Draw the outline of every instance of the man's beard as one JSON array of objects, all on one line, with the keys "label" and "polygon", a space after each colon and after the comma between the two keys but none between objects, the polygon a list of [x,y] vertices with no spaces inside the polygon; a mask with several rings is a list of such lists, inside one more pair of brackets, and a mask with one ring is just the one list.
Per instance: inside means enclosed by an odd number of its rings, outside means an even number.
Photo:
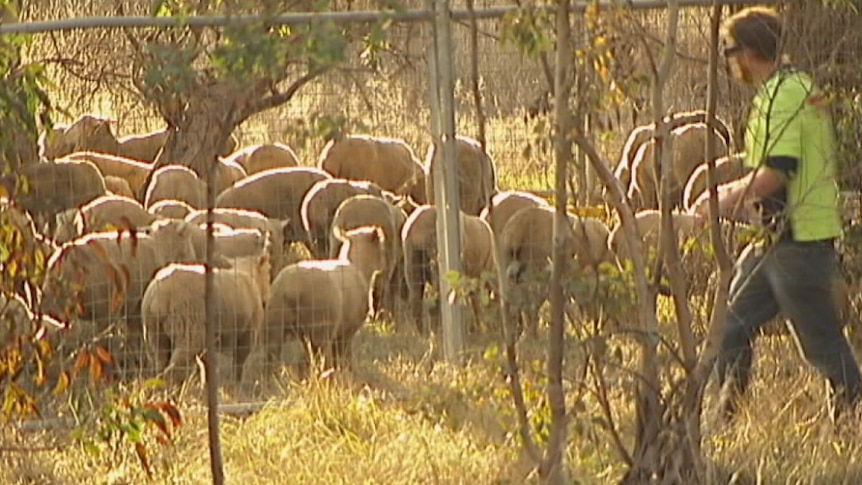
[{"label": "man's beard", "polygon": [[728,61],[728,69],[732,77],[741,83],[746,85],[750,85],[754,82],[752,73],[748,68],[737,60],[733,59]]}]

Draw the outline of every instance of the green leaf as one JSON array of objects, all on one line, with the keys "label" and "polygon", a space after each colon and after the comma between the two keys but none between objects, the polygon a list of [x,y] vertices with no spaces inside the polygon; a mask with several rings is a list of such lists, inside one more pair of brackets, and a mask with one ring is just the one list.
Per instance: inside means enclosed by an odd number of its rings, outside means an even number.
[{"label": "green leaf", "polygon": [[172,16],[173,13],[167,0],[155,0],[151,7],[151,16],[156,17],[167,17]]}]

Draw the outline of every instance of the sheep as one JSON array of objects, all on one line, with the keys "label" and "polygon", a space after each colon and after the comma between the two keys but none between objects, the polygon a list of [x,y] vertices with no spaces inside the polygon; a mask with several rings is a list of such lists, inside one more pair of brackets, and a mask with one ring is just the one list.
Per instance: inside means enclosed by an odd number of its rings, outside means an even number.
[{"label": "sheep", "polygon": [[482,210],[479,217],[488,223],[495,234],[499,235],[508,220],[516,213],[522,209],[529,207],[550,207],[546,200],[527,192],[517,191],[503,191],[496,194],[492,197],[490,205]]},{"label": "sheep", "polygon": [[[165,370],[170,380],[182,380],[195,366],[193,360],[205,350],[206,330],[205,267],[201,264],[188,264],[172,263],[160,269],[146,288],[142,300],[142,322],[144,343],[149,364],[156,370]],[[213,289],[215,296],[215,305],[212,309],[220,352],[233,355],[234,379],[247,384],[252,377],[243,366],[254,347],[261,344],[260,335],[263,326],[264,306],[270,290],[270,267],[265,244],[260,244],[251,255],[232,259],[232,268],[213,268]]]},{"label": "sheep", "polygon": [[63,135],[70,125],[66,124],[56,123],[50,128],[40,133],[37,141],[39,159],[52,160],[61,157],[66,154],[70,153],[70,149],[66,143]]},{"label": "sheep", "polygon": [[[726,183],[744,176],[750,169],[744,165],[743,155],[738,154],[719,158],[715,163],[715,183],[719,185]],[[708,167],[706,161],[696,167],[686,183],[683,193],[683,207],[688,212],[700,195],[708,190],[707,177]]]},{"label": "sheep", "polygon": [[151,213],[160,217],[180,220],[184,220],[188,215],[197,210],[185,202],[172,199],[163,199],[150,206],[147,210]]},{"label": "sheep", "polygon": [[280,143],[271,143],[267,144],[251,145],[231,154],[226,158],[242,166],[248,175],[254,174],[265,170],[281,168],[296,167],[300,165],[299,158],[291,147]]},{"label": "sheep", "polygon": [[60,126],[45,133],[40,138],[40,156],[49,160],[53,160],[77,151],[87,151],[117,154],[119,149],[119,144],[112,130],[111,125],[114,121],[104,116],[93,114],[85,114],[76,119],[72,124]]},{"label": "sheep", "polygon": [[340,366],[350,363],[350,349],[353,337],[366,320],[370,310],[370,290],[378,273],[386,266],[386,261],[392,256],[387,253],[385,237],[379,228],[364,227],[349,231],[343,235],[344,243],[337,259],[329,260],[303,261],[284,267],[272,283],[267,305],[265,311],[264,332],[267,349],[267,361],[272,362],[280,355],[281,345],[287,335],[292,335],[302,340],[307,351],[307,364],[311,364],[315,356],[324,358],[325,362]]},{"label": "sheep", "polygon": [[[117,139],[110,125],[115,121],[101,115],[87,114],[81,116],[70,125],[58,125],[39,136],[40,156],[49,159],[58,158],[76,151],[88,151],[109,154],[150,164],[155,160],[167,141],[169,133],[168,128],[148,133],[130,135]],[[237,141],[232,134],[218,154],[225,155],[234,151]]]},{"label": "sheep", "polygon": [[[704,161],[704,153],[707,136],[713,136],[716,146],[716,157],[726,156],[728,146],[717,133],[704,124],[689,124],[674,129],[666,141],[664,147],[671,152],[671,201],[676,206],[681,204],[684,185],[696,167]],[[651,141],[644,144],[639,148],[632,169],[632,176],[627,195],[636,209],[658,208],[659,187],[658,170],[654,156],[655,141]]]},{"label": "sheep", "polygon": [[382,198],[382,189],[372,182],[360,182],[341,179],[327,179],[315,183],[308,191],[303,199],[300,211],[303,228],[307,237],[306,244],[314,257],[319,259],[326,258],[329,254],[329,234],[332,220],[339,205],[348,198],[359,194],[374,195]]},{"label": "sheep", "polygon": [[58,226],[55,238],[56,242],[65,243],[84,234],[109,230],[139,229],[148,226],[157,220],[157,216],[148,212],[135,200],[114,195],[107,195],[96,198],[79,209],[71,209],[58,216]]},{"label": "sheep", "polygon": [[[509,219],[498,239],[500,260],[498,266],[502,283],[502,293],[505,311],[513,317],[519,314],[518,322],[531,334],[535,335],[538,328],[538,313],[541,306],[548,297],[548,285],[553,247],[553,221],[556,213],[552,208],[539,206],[521,209]],[[562,272],[564,278],[574,272],[577,259],[579,239],[574,229],[576,221],[568,215],[570,223],[563,226],[562,243],[565,256]]]},{"label": "sheep", "polygon": [[[126,334],[125,345],[131,350],[127,357],[134,360],[141,341],[140,303],[146,286],[159,268],[171,262],[197,262],[187,225],[178,221],[158,221],[142,231],[130,232],[105,232],[89,234],[65,244],[48,259],[40,307],[40,311],[60,321],[90,320],[95,323],[94,330],[104,332],[115,319],[125,314]],[[77,334],[85,333],[82,328]]]},{"label": "sheep", "polygon": [[184,201],[191,206],[198,209],[206,207],[207,186],[197,175],[194,171],[187,167],[178,165],[168,165],[158,169],[153,173],[150,184],[147,188],[144,200],[144,206],[148,208],[158,201],[168,199]]},{"label": "sheep", "polygon": [[107,194],[104,179],[96,166],[89,162],[60,159],[55,161],[29,164],[21,168],[21,174],[25,180],[23,187],[19,184],[14,188],[14,198],[20,206],[33,214],[45,215],[51,222],[57,213],[83,205],[98,197]]},{"label": "sheep", "polygon": [[[410,318],[420,333],[425,333],[427,329],[423,322],[422,302],[426,284],[435,284],[438,279],[436,262],[437,236],[436,228],[437,212],[436,206],[425,205],[419,208],[408,217],[401,232],[404,272],[408,293],[408,303]],[[477,217],[460,212],[459,221],[462,274],[469,278],[481,278],[483,273],[495,271],[496,267],[494,237],[489,225]],[[479,316],[475,299],[473,302],[475,317]]]},{"label": "sheep", "polygon": [[330,173],[335,178],[373,182],[385,190],[401,195],[410,195],[417,202],[421,204],[425,203],[424,191],[417,188],[424,185],[424,168],[411,147],[402,139],[378,137],[363,135],[350,135],[331,140],[324,148],[319,158],[318,167]]},{"label": "sheep", "polygon": [[126,180],[122,178],[114,176],[104,176],[104,180],[107,192],[111,194],[128,198],[132,200],[137,200],[134,193]]},{"label": "sheep", "polygon": [[219,194],[247,176],[246,170],[238,163],[227,159],[219,159],[217,172],[218,176],[216,187],[216,193]]},{"label": "sheep", "polygon": [[[497,191],[496,169],[493,161],[477,141],[459,134],[456,138],[456,157],[458,169],[458,179],[460,198],[460,209],[468,214],[478,216],[482,209],[490,203],[492,197]],[[429,204],[433,204],[435,199],[434,186],[434,176],[441,158],[436,154],[436,147],[433,143],[427,151],[425,170],[426,196]]]},{"label": "sheep", "polygon": [[123,137],[118,140],[118,153],[126,158],[151,163],[155,160],[167,140],[168,134],[168,129],[162,129],[157,131],[140,134],[135,134]]},{"label": "sheep", "polygon": [[[340,251],[341,245],[337,235],[345,233],[353,229],[366,226],[379,227],[383,232],[387,245],[387,253],[393,255],[398,255],[402,254],[400,233],[407,217],[403,211],[385,200],[376,196],[368,195],[357,195],[347,199],[338,206],[331,225],[329,249],[331,258],[335,258]],[[401,258],[394,257],[389,260],[378,281],[379,285],[373,289],[375,315],[383,308],[394,312],[394,292],[397,286],[397,270],[401,268]]]},{"label": "sheep", "polygon": [[115,176],[126,180],[130,188],[134,194],[139,194],[152,169],[151,165],[135,160],[105,153],[99,153],[87,151],[75,152],[65,157],[67,159],[88,161],[94,164],[104,176]]},{"label": "sheep", "polygon": [[[230,265],[229,260],[233,258],[248,256],[264,241],[268,242],[267,249],[271,244],[271,239],[268,231],[245,228],[237,229],[225,224],[214,224],[213,231],[214,248],[212,265],[219,267],[226,267]],[[197,259],[201,261],[205,260],[207,239],[205,223],[198,226],[182,221],[190,226],[190,237]]]},{"label": "sheep", "polygon": [[[689,295],[702,295],[708,287],[709,273],[713,267],[706,248],[710,247],[709,232],[707,228],[702,228],[698,225],[696,216],[690,214],[673,212],[672,215],[675,229],[682,252],[681,256]],[[642,248],[646,256],[655,257],[658,249],[660,230],[660,212],[656,210],[645,210],[635,214],[636,225],[642,242]],[[621,226],[617,226],[611,232],[609,239],[609,247],[618,260],[622,263],[631,258],[630,250],[625,240]],[[688,248],[683,243],[690,238],[695,238],[695,244]],[[723,232],[727,234],[730,224],[723,222]],[[735,233],[738,237],[742,231],[738,226]],[[732,252],[740,244],[733,242]],[[667,292],[667,288],[662,288],[663,292]]]},{"label": "sheep", "polygon": [[[635,221],[644,251],[648,252],[657,250],[660,230],[660,220],[661,214],[659,210],[650,209],[640,211],[635,214]],[[674,227],[679,237],[684,238],[697,235],[702,235],[706,231],[699,231],[695,216],[689,214],[674,212],[672,216],[674,220]],[[610,249],[619,260],[631,259],[631,254],[621,225],[617,225],[611,232],[608,240]]]},{"label": "sheep", "polygon": [[599,219],[592,217],[573,217],[573,230],[577,242],[576,247],[576,257],[579,268],[589,268],[595,270],[603,263],[610,263],[614,261],[615,257],[611,251],[608,244],[610,237],[610,229],[604,222]]},{"label": "sheep", "polygon": [[[271,269],[271,276],[273,280],[284,264],[284,230],[287,223],[276,219],[268,218],[259,212],[239,209],[215,208],[213,212],[214,223],[224,224],[237,229],[254,229],[264,232],[268,232],[272,243],[268,245]],[[206,211],[201,210],[190,212],[184,220],[195,225],[201,225],[206,223]]]},{"label": "sheep", "polygon": [[216,207],[242,209],[256,211],[269,218],[289,221],[284,235],[285,244],[304,241],[300,210],[305,195],[316,182],[332,178],[327,172],[316,168],[296,167],[261,171],[238,182],[220,194],[216,200]]},{"label": "sheep", "polygon": [[[655,130],[655,123],[635,127],[629,134],[624,145],[617,165],[614,172],[615,176],[621,182],[624,192],[630,186],[632,169],[635,163],[636,155],[643,144],[647,143],[653,138]],[[675,113],[663,118],[670,132],[679,127],[690,124],[707,122],[707,116],[705,111],[695,110],[697,111]],[[715,118],[714,130],[724,141],[726,145],[730,145],[731,137],[730,131],[721,119]]]}]

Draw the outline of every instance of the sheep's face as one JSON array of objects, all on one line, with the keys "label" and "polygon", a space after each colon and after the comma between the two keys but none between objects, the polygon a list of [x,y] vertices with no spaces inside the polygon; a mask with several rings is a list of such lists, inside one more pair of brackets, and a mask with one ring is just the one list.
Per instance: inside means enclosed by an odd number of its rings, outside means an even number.
[{"label": "sheep's face", "polygon": [[39,153],[40,157],[50,160],[60,157],[71,152],[75,148],[67,140],[64,133],[68,126],[66,125],[55,125],[52,129],[42,133],[39,140]]},{"label": "sheep's face", "polygon": [[154,223],[151,227],[151,235],[154,239],[165,261],[174,262],[193,262],[197,259],[192,239],[193,227],[184,221],[174,220],[161,220]]},{"label": "sheep's face", "polygon": [[340,259],[346,259],[359,266],[369,280],[373,272],[383,270],[386,265],[387,255],[383,231],[377,227],[366,226],[349,231],[344,234],[344,244],[341,250]]}]

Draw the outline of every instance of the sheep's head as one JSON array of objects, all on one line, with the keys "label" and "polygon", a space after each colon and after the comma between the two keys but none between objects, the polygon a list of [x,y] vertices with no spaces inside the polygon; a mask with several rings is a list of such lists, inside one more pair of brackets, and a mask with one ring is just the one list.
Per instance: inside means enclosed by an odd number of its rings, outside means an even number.
[{"label": "sheep's head", "polygon": [[376,226],[365,226],[341,233],[338,229],[335,233],[337,238],[344,242],[338,258],[348,260],[360,267],[365,277],[369,280],[374,272],[383,270],[386,265],[388,256],[386,248],[386,242],[383,230]]},{"label": "sheep's head", "polygon": [[169,219],[158,220],[149,227],[149,232],[156,244],[162,257],[165,262],[196,262],[196,254],[192,239],[196,228],[191,224],[184,221]]},{"label": "sheep's head", "polygon": [[116,151],[118,143],[111,127],[112,120],[106,117],[88,114],[82,116],[66,129],[63,134],[66,146],[63,147],[69,150],[66,154],[75,151],[94,151],[108,153],[112,153]]},{"label": "sheep's head", "polygon": [[72,152],[75,148],[66,140],[65,133],[69,125],[61,124],[57,124],[50,129],[41,133],[38,141],[39,151],[39,157],[50,160],[61,157],[64,155]]}]

